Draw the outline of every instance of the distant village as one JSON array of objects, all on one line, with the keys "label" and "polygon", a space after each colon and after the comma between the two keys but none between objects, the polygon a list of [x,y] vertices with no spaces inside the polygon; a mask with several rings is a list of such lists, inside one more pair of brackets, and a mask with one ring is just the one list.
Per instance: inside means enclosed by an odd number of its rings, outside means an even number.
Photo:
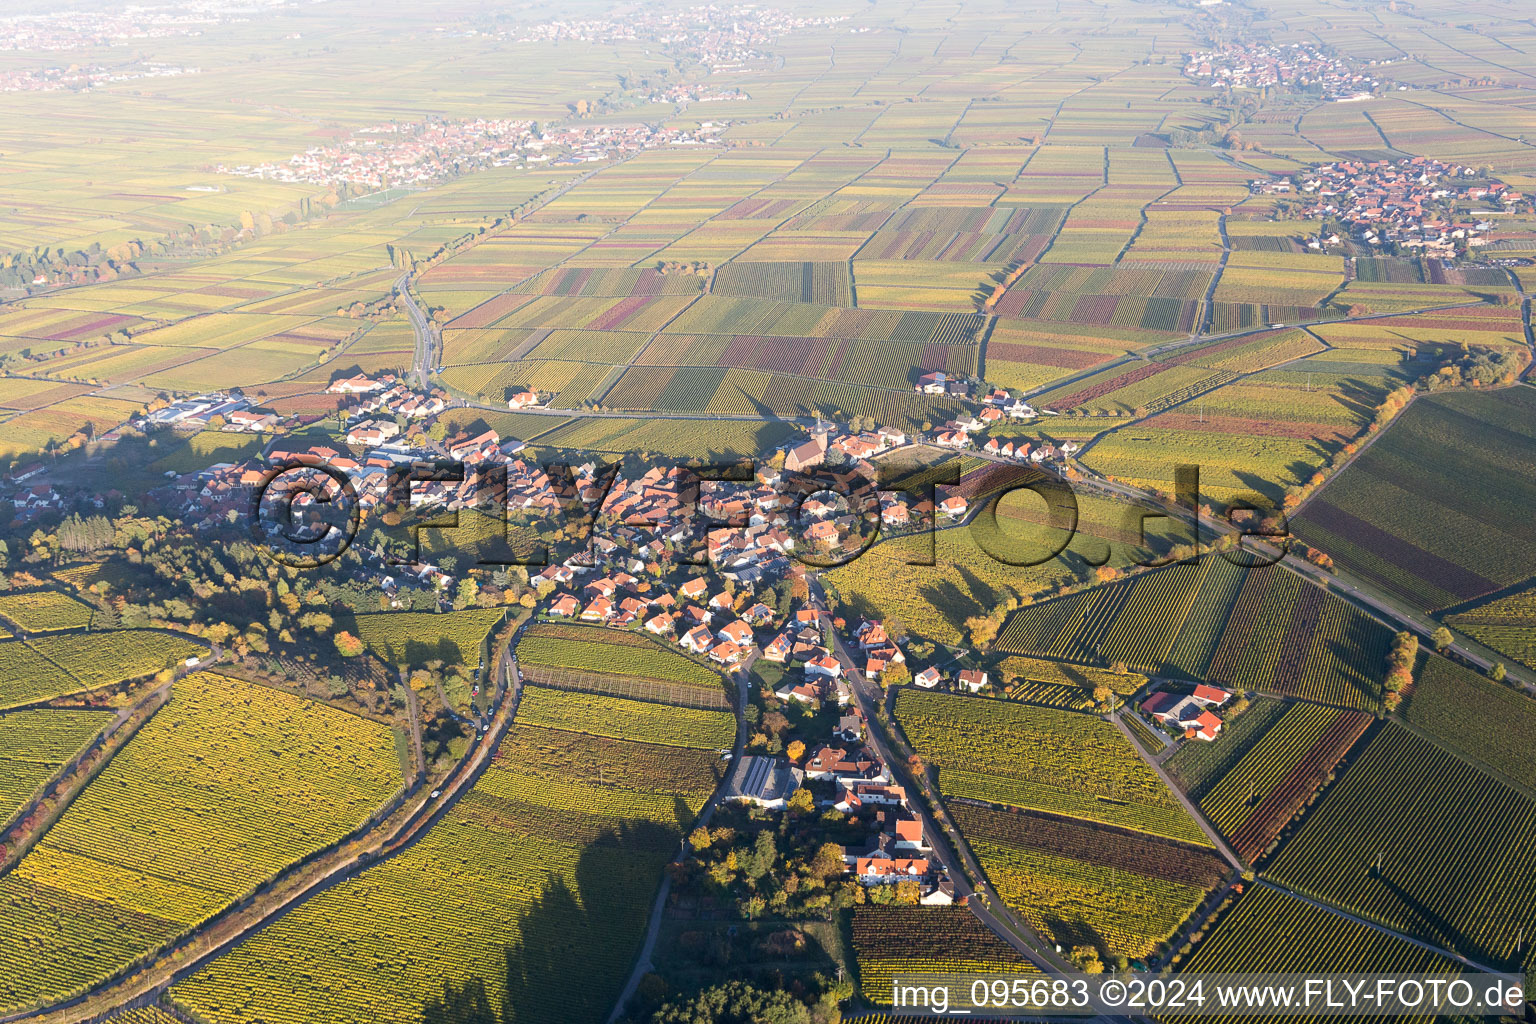
[{"label": "distant village", "polygon": [[525,168],[542,164],[557,166],[601,161],[661,146],[697,146],[711,141],[728,123],[711,123],[689,130],[640,123],[575,125],[543,128],[531,120],[479,119],[451,121],[389,122],[354,131],[346,141],[312,148],[283,162],[215,167],[220,173],[283,182],[335,186],[344,184],[372,190],[433,184],[470,171],[493,167]]},{"label": "distant village", "polygon": [[146,40],[198,35],[208,28],[244,18],[264,9],[283,6],[287,0],[238,0],[234,2],[219,0],[184,0],[176,3],[133,5],[115,8],[89,9],[77,8],[7,17],[0,24],[0,50],[64,51]]},{"label": "distant village", "polygon": [[0,72],[0,93],[53,91],[66,90],[83,91],[105,84],[152,78],[176,77],[200,73],[198,68],[153,62],[140,61],[125,67],[108,68],[97,64],[75,65],[37,69],[14,69]]},{"label": "distant village", "polygon": [[609,44],[621,42],[649,42],[697,60],[714,72],[729,71],[743,64],[766,59],[765,46],[776,38],[792,31],[834,24],[848,19],[844,16],[804,17],[778,9],[745,4],[722,6],[708,4],[672,10],[658,5],[642,7],[619,18],[554,19],[503,30],[502,36],[512,42],[575,42]]},{"label": "distant village", "polygon": [[[1426,255],[1452,256],[1468,248],[1487,245],[1486,234],[1494,227],[1493,216],[1514,212],[1530,205],[1526,195],[1468,166],[1449,164],[1425,156],[1389,161],[1342,161],[1321,165],[1287,179],[1252,181],[1249,187],[1254,194],[1293,196],[1299,201],[1289,206],[1288,213],[1307,219],[1339,222],[1351,231],[1354,238],[1370,246],[1385,246],[1422,251]],[[1343,243],[1337,234],[1321,233],[1306,240],[1309,247],[1318,250]],[[1463,214],[1457,208],[1473,207]]]},{"label": "distant village", "polygon": [[1184,70],[1185,76],[1206,87],[1229,90],[1262,90],[1274,87],[1285,87],[1320,90],[1323,100],[1345,102],[1369,98],[1384,85],[1376,70],[1386,62],[1359,62],[1328,53],[1317,47],[1294,43],[1283,46],[1264,44],[1233,45],[1221,49],[1190,53]]}]

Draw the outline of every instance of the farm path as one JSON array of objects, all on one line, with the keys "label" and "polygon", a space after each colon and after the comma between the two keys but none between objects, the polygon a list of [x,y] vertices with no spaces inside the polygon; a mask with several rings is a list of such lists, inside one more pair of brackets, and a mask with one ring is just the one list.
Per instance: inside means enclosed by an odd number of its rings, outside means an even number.
[{"label": "farm path", "polygon": [[1334,905],[1317,900],[1261,876],[1254,884],[1275,890],[1325,912],[1371,929],[1379,933],[1408,943],[1419,948],[1458,962],[1483,973],[1498,973],[1497,969],[1469,959],[1461,955],[1423,941],[1386,927]]},{"label": "farm path", "polygon": [[1174,781],[1163,766],[1162,760],[1154,757],[1144,750],[1132,732],[1122,719],[1123,712],[1118,712],[1110,716],[1111,720],[1130,743],[1139,756],[1149,765],[1205,834],[1212,844],[1234,870],[1241,872],[1246,867],[1201,812],[1197,806]]},{"label": "farm path", "polygon": [[[652,969],[654,951],[672,885],[671,870],[664,870],[662,881],[650,911],[646,934],[632,971],[607,1020],[607,1024],[615,1024],[633,997],[643,976]],[[734,746],[726,773],[695,820],[696,827],[707,827],[736,764],[742,756],[748,731],[745,716],[748,694],[748,676],[758,654],[754,651],[735,671],[737,698],[734,711],[737,722]],[[672,864],[682,864],[689,855],[686,838]]]}]

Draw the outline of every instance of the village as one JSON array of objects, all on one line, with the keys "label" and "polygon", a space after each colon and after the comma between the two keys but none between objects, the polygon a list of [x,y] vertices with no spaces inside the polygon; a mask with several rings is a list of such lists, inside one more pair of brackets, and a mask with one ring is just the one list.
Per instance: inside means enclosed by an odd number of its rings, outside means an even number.
[{"label": "village", "polygon": [[66,90],[85,91],[100,85],[150,78],[174,77],[199,73],[198,68],[151,62],[138,62],[124,67],[110,68],[97,64],[75,65],[37,69],[16,69],[0,72],[0,93]]},{"label": "village", "polygon": [[640,123],[575,125],[541,129],[534,121],[480,118],[456,121],[386,122],[356,131],[344,143],[310,148],[285,162],[216,167],[217,171],[242,177],[285,182],[335,186],[344,184],[369,190],[428,185],[471,171],[493,167],[526,168],[543,164],[557,166],[606,160],[657,147],[701,145],[729,125],[711,122],[692,131]]},{"label": "village", "polygon": [[[1451,256],[1487,244],[1486,234],[1495,227],[1491,217],[1520,210],[1530,202],[1524,194],[1471,167],[1445,163],[1425,156],[1392,161],[1342,161],[1321,165],[1289,179],[1253,181],[1249,187],[1254,194],[1298,197],[1288,211],[1297,217],[1340,223],[1359,241],[1372,247],[1421,252],[1425,255]],[[1340,245],[1344,241],[1335,233],[1322,232],[1306,240],[1309,248],[1320,249]]]},{"label": "village", "polygon": [[1385,85],[1375,71],[1383,62],[1360,62],[1330,54],[1317,47],[1294,43],[1287,46],[1260,44],[1237,45],[1189,54],[1184,72],[1187,77],[1204,86],[1228,90],[1265,90],[1275,87],[1320,90],[1324,101],[1345,102],[1369,98]]},{"label": "village", "polygon": [[788,32],[833,24],[846,20],[846,16],[824,17],[799,16],[783,10],[752,5],[717,6],[710,4],[673,10],[649,5],[624,18],[555,19],[506,30],[502,35],[510,41],[522,43],[571,41],[585,43],[651,42],[698,61],[713,71],[737,70],[742,64],[765,59],[765,46]]}]

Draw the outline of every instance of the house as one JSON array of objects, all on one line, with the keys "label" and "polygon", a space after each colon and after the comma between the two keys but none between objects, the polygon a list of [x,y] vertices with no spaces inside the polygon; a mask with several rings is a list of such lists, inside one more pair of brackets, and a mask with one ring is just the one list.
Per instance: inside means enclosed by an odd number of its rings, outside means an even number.
[{"label": "house", "polygon": [[834,732],[834,736],[841,741],[849,743],[857,742],[862,738],[864,725],[864,721],[861,715],[857,713],[841,716],[836,730]]},{"label": "house", "polygon": [[953,883],[948,879],[944,877],[921,893],[919,903],[925,906],[949,906],[955,902],[955,893]]},{"label": "house", "polygon": [[793,640],[787,632],[778,635],[763,649],[763,657],[768,661],[781,664],[788,660],[792,648]]},{"label": "house", "polygon": [[716,644],[709,649],[709,656],[711,660],[721,664],[733,664],[741,659],[744,652],[741,646],[727,639]]},{"label": "house", "polygon": [[785,759],[762,756],[744,756],[734,765],[722,798],[729,802],[745,803],[772,810],[784,809],[791,795],[799,788],[804,774]]},{"label": "house", "polygon": [[334,394],[362,394],[384,389],[385,385],[382,381],[376,381],[364,375],[359,374],[352,377],[335,381],[328,386],[327,392]]},{"label": "house", "polygon": [[572,595],[563,595],[550,606],[550,615],[568,617],[576,614],[580,605]]},{"label": "house", "polygon": [[959,672],[957,678],[958,683],[973,693],[977,693],[987,685],[988,675],[985,671],[970,669],[966,669]]},{"label": "house", "polygon": [[863,884],[889,884],[905,880],[920,878],[928,873],[929,860],[920,858],[858,858],[855,864],[855,873]]},{"label": "house", "polygon": [[611,617],[614,613],[614,607],[612,601],[603,597],[597,597],[592,600],[581,613],[580,618],[587,622],[603,621]]},{"label": "house", "polygon": [[695,577],[682,584],[678,592],[680,597],[685,600],[698,600],[707,592],[707,582],[701,577]]},{"label": "house", "polygon": [[647,631],[660,635],[670,633],[674,626],[674,616],[668,613],[661,613],[651,618],[645,622],[644,627]]},{"label": "house", "polygon": [[926,688],[933,688],[940,680],[941,676],[937,667],[929,667],[916,674],[913,678],[913,683],[918,686]]},{"label": "house", "polygon": [[842,674],[842,667],[840,661],[828,654],[824,654],[807,660],[805,667],[805,673],[807,677],[820,676],[832,679],[840,678]]},{"label": "house", "polygon": [[742,613],[742,618],[747,622],[757,625],[772,624],[773,610],[765,604],[759,602],[754,604]]},{"label": "house", "polygon": [[1196,685],[1192,697],[1204,707],[1222,707],[1231,695],[1227,691],[1205,684]]},{"label": "house", "polygon": [[744,622],[739,619],[728,624],[717,631],[716,636],[723,641],[729,641],[741,647],[750,647],[753,642],[753,635],[750,627]]},{"label": "house", "polygon": [[713,638],[707,627],[700,625],[689,631],[680,639],[679,644],[693,653],[702,653],[710,648],[713,644]]},{"label": "house", "polygon": [[512,394],[508,400],[509,409],[518,410],[533,407],[539,405],[539,396],[535,391],[525,389]]},{"label": "house", "polygon": [[951,518],[963,516],[968,508],[968,504],[964,498],[957,495],[946,498],[939,502],[938,509]]},{"label": "house", "polygon": [[1186,737],[1206,741],[1214,741],[1219,734],[1223,724],[1220,718],[1208,710],[1203,712],[1188,725],[1185,733]]},{"label": "house", "polygon": [[[1166,726],[1182,729],[1186,737],[1212,741],[1220,732],[1223,723],[1209,708],[1208,697],[1204,699],[1194,694],[1182,696],[1164,691],[1159,691],[1142,703],[1142,710]],[[1223,691],[1215,690],[1224,697],[1228,696]]]},{"label": "house", "polygon": [[782,701],[794,700],[800,703],[809,704],[818,702],[821,698],[821,687],[818,680],[808,679],[805,682],[786,684],[775,691],[775,695]]},{"label": "house", "polygon": [[921,393],[933,395],[941,395],[945,394],[949,378],[943,371],[933,371],[920,376],[913,390]]},{"label": "house", "polygon": [[272,429],[277,425],[278,419],[276,415],[271,413],[264,413],[254,410],[241,409],[232,411],[227,415],[227,421],[230,427],[251,432],[262,432]]},{"label": "house", "polygon": [[923,829],[921,821],[917,819],[901,819],[894,823],[895,849],[921,853],[926,852],[931,848],[925,842]]}]

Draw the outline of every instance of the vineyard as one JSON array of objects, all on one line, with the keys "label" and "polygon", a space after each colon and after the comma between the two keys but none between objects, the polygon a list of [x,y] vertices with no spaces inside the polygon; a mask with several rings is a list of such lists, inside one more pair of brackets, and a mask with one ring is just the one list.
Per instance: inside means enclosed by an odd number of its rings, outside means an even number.
[{"label": "vineyard", "polygon": [[735,734],[735,719],[730,713],[696,708],[680,708],[604,695],[563,691],[534,686],[525,688],[518,712],[520,722],[565,729],[595,735],[677,746],[701,746],[712,749],[731,749]]},{"label": "vineyard", "polygon": [[1254,700],[1248,710],[1239,715],[1228,717],[1222,730],[1213,742],[1184,743],[1164,764],[1168,772],[1190,797],[1198,802],[1219,782],[1288,710],[1288,705],[1280,700],[1260,697]]},{"label": "vineyard", "polygon": [[723,684],[719,673],[641,635],[594,627],[556,626],[531,627],[518,644],[516,655],[520,663],[530,666],[674,683],[692,687],[719,690]]},{"label": "vineyard", "polygon": [[112,632],[33,637],[25,641],[0,641],[0,709],[44,701],[55,697],[116,684],[180,664],[185,658],[204,653],[205,648],[177,636],[150,630],[117,630]]},{"label": "vineyard", "polygon": [[0,594],[0,618],[29,633],[84,628],[90,624],[93,612],[90,607],[57,591],[43,590],[29,592]]},{"label": "vineyard", "polygon": [[1367,919],[1484,962],[1514,966],[1532,951],[1515,949],[1536,908],[1536,892],[1529,883],[1536,874],[1536,848],[1524,840],[1536,826],[1536,803],[1396,725],[1383,728],[1270,865],[1266,875],[1306,896],[1346,908]]},{"label": "vineyard", "polygon": [[905,688],[898,692],[896,720],[925,763],[936,768],[941,789],[946,795],[1051,812],[1108,823],[1205,845],[1204,835],[1114,725],[1095,716],[1010,702],[951,695]]},{"label": "vineyard", "polygon": [[1231,841],[1232,849],[1250,863],[1262,853],[1332,773],[1335,767],[1371,723],[1371,716],[1363,712],[1345,711],[1297,702],[1289,709],[1200,801],[1200,807],[1212,824]]},{"label": "vineyard", "polygon": [[506,1024],[601,1024],[632,966],[661,870],[715,785],[720,759],[707,749],[718,738],[710,723],[697,724],[687,711],[666,726],[669,709],[657,706],[642,719],[647,734],[662,731],[685,745],[659,745],[520,724],[535,688],[528,689],[517,723],[476,785],[419,843],[303,904],[173,989],[172,1000],[211,1024],[354,1024],[363,1018],[386,1024],[418,1024],[424,999],[440,994],[443,982],[484,981],[493,1006],[507,1006]]},{"label": "vineyard", "polygon": [[95,737],[115,717],[112,711],[50,709],[46,710],[23,710],[0,715],[0,825],[4,824],[26,800]]},{"label": "vineyard", "polygon": [[1536,574],[1536,542],[1528,527],[1528,511],[1536,497],[1536,388],[1516,387],[1488,393],[1448,393],[1418,399],[1397,417],[1386,433],[1321,491],[1291,526],[1298,537],[1329,554],[1338,565],[1422,609],[1435,609],[1485,596]]},{"label": "vineyard", "polygon": [[402,667],[419,667],[432,660],[475,667],[480,663],[481,646],[485,638],[506,613],[503,608],[485,608],[440,613],[420,612],[400,612],[360,615],[355,618],[356,635],[372,650],[386,661]]},{"label": "vineyard", "polygon": [[0,901],[9,909],[0,924],[0,1005],[10,1008],[65,995],[120,968],[222,909],[293,861],[357,828],[402,782],[389,728],[290,695],[211,673],[198,673],[177,682],[171,702],[145,725],[10,874],[0,881]]},{"label": "vineyard", "polygon": [[1231,688],[1281,694],[1361,709],[1375,708],[1390,631],[1337,597],[1278,567],[1244,569],[1216,555],[1167,567],[1021,609],[1008,620],[996,646],[1010,652],[1102,664],[1122,660],[1138,672],[1200,680]]},{"label": "vineyard", "polygon": [[[1456,975],[1460,970],[1458,963],[1362,923],[1351,921],[1271,888],[1254,885],[1218,923],[1214,931],[1180,967],[1182,971],[1236,973],[1306,973],[1329,972],[1427,974]],[[1250,1018],[1212,1015],[1211,1019],[1229,1024]],[[1438,1019],[1427,1015],[1422,1021]]]},{"label": "vineyard", "polygon": [[891,1005],[892,978],[916,972],[1034,973],[1037,968],[992,932],[964,907],[855,907],[851,923],[852,944],[859,971],[860,991],[864,998],[877,1005]]},{"label": "vineyard", "polygon": [[1155,842],[1142,835],[1047,816],[1002,813],[955,802],[952,809],[956,822],[1000,897],[1052,942],[1065,948],[1089,944],[1104,953],[1144,958],[1167,939],[1224,875],[1222,861],[1207,852],[1172,842]]},{"label": "vineyard", "polygon": [[1480,675],[1445,658],[1427,656],[1416,674],[1414,686],[1399,711],[1409,724],[1429,735],[1435,742],[1525,787],[1536,790],[1536,701],[1512,689],[1494,683]]}]

